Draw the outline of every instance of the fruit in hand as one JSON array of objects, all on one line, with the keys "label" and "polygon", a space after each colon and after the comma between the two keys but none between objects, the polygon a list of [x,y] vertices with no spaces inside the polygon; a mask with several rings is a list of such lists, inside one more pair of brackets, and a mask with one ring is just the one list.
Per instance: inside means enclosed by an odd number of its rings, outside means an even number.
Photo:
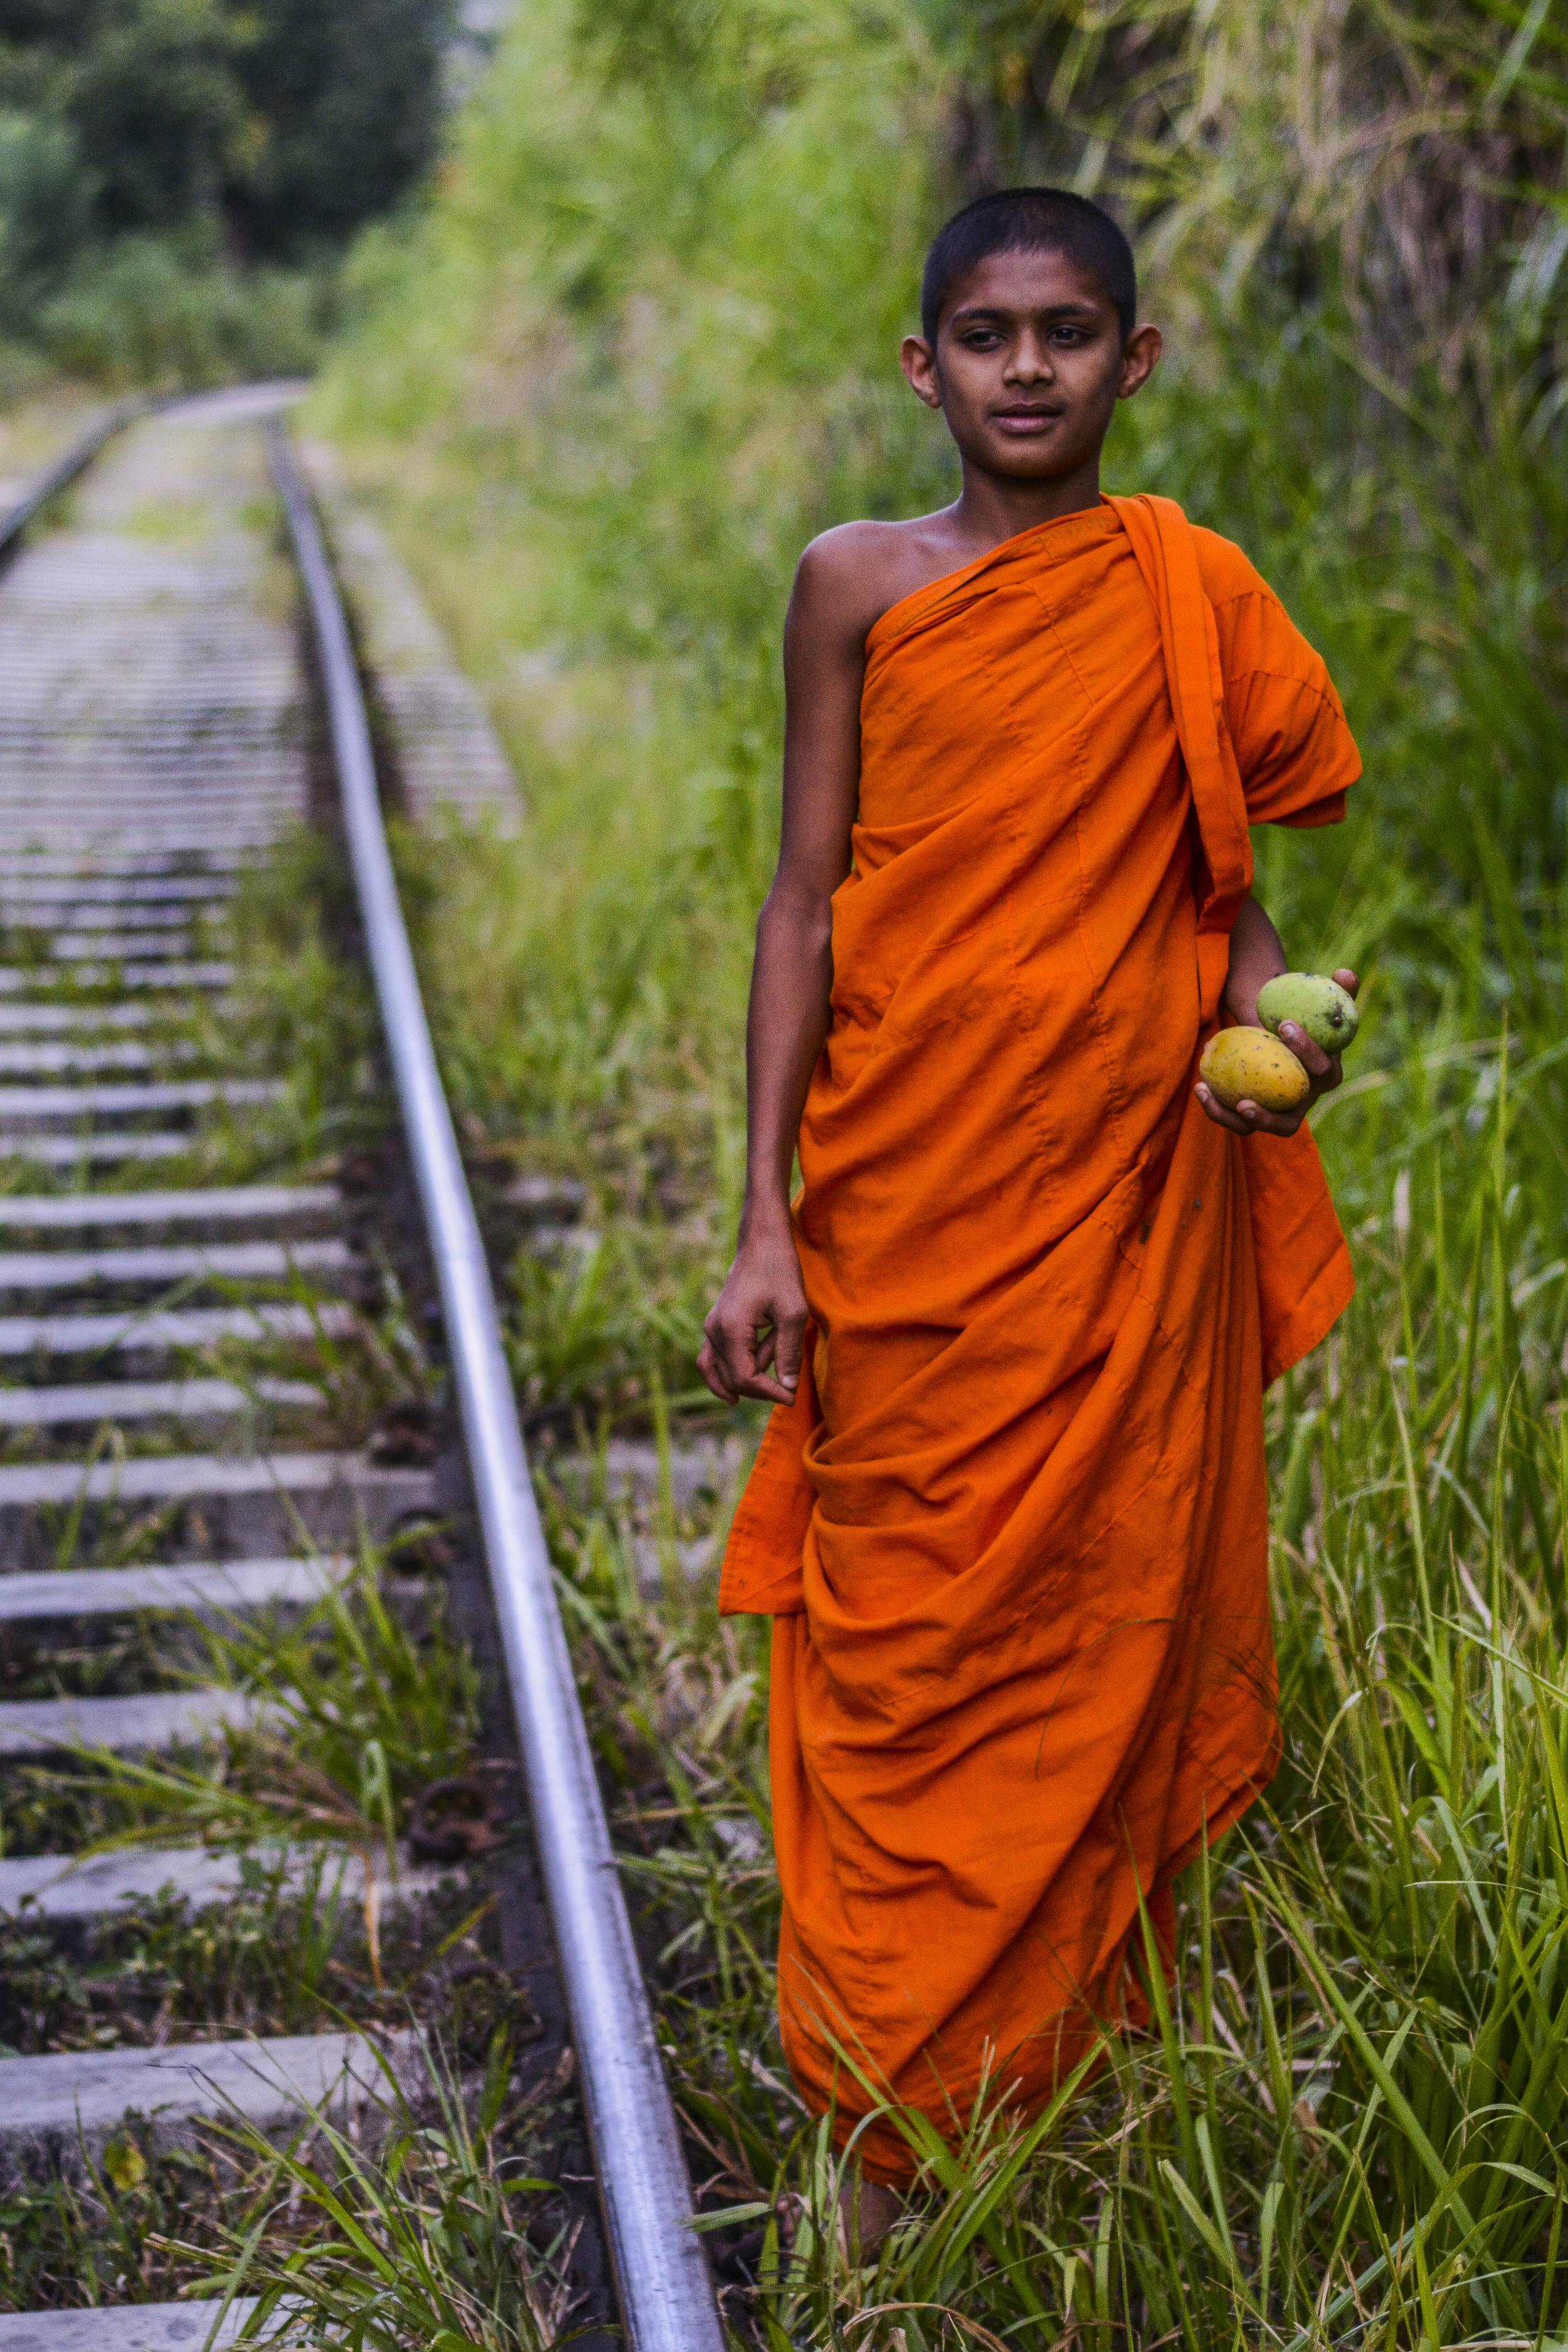
[{"label": "fruit in hand", "polygon": [[1243,1100],[1250,1100],[1268,1111],[1288,1113],[1306,1102],[1311,1084],[1304,1066],[1277,1037],[1259,1028],[1237,1027],[1219,1030],[1210,1040],[1202,1056],[1199,1076],[1218,1101],[1232,1110]]},{"label": "fruit in hand", "polygon": [[1321,1050],[1331,1055],[1341,1055],[1354,1040],[1361,1018],[1354,1000],[1330,976],[1288,971],[1268,981],[1258,993],[1257,1014],[1266,1030],[1277,1035],[1283,1021],[1297,1023]]}]

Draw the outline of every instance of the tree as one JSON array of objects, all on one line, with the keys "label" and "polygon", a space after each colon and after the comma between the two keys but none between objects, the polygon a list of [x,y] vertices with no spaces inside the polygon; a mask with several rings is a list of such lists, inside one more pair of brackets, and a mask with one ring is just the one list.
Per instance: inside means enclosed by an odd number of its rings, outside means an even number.
[{"label": "tree", "polygon": [[234,68],[237,46],[233,22],[214,0],[111,0],[102,8],[61,83],[62,110],[97,181],[96,211],[100,226],[110,234],[137,229],[171,229],[215,209],[234,167],[245,115],[245,96]]},{"label": "tree", "polygon": [[238,257],[304,261],[342,247],[364,222],[393,206],[426,171],[437,150],[445,109],[446,57],[454,33],[455,0],[0,0],[0,107],[32,119],[42,137],[52,124],[76,142],[91,184],[91,224],[100,236],[224,229]]},{"label": "tree", "polygon": [[230,185],[229,200],[250,251],[274,257],[297,259],[325,245],[342,245],[364,221],[390,209],[426,173],[437,152],[445,107],[445,58],[454,29],[454,0],[260,0],[247,12],[253,29],[238,58],[238,72],[258,134],[247,170]]},{"label": "tree", "polygon": [[0,114],[0,331],[10,334],[25,329],[28,318],[58,288],[88,232],[91,196],[75,138],[64,124],[5,111]]}]

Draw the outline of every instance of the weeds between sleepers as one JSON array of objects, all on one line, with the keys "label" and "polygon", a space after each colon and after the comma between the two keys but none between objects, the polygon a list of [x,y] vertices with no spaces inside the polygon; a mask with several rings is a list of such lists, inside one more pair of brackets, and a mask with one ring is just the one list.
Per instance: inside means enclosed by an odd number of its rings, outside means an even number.
[{"label": "weeds between sleepers", "polygon": [[[472,1662],[447,1631],[443,1599],[428,1580],[384,1579],[382,1561],[368,1550],[349,1582],[330,1587],[310,1609],[225,1618],[217,1612],[184,1621],[190,1678],[247,1694],[267,1711],[256,1725],[226,1728],[221,1742],[190,1760],[81,1750],[77,1772],[23,1767],[23,1785],[100,1822],[90,1843],[160,1836],[209,1843],[281,1835],[396,1841],[417,1791],[468,1768],[473,1753],[477,1693]],[[39,1802],[47,1836],[61,1827]]]},{"label": "weeds between sleepers", "polygon": [[[532,2296],[567,2311],[583,2297],[574,2261],[582,2226],[540,2168],[569,2129],[569,2069],[561,2067],[521,2097],[509,2091],[513,2049],[504,2031],[494,2033],[473,2067],[447,2042],[431,2038],[424,2061],[424,2083],[412,2090],[390,2072],[376,2101],[372,2128],[353,2139],[314,2122],[280,2149],[240,2126],[207,2126],[187,2146],[162,2147],[144,2123],[130,2122],[95,2162],[0,2205],[0,2308],[24,2309],[101,2301],[164,2301],[184,2292],[221,2293],[239,2257],[248,2260],[241,2286],[265,2289],[278,2273],[298,2299],[300,2283],[288,2273],[292,2259],[322,2299],[343,2287],[344,2209],[401,2252],[414,2251],[407,2284],[417,2294],[432,2269],[448,2273],[447,2317],[477,2286],[500,2316],[513,2299]],[[374,2267],[363,2261],[354,2269],[362,2314]]]},{"label": "weeds between sleepers", "polygon": [[[310,1608],[170,1617],[91,1620],[12,1642],[12,1683],[43,1695],[141,1686],[153,1669],[247,1694],[264,1717],[206,1746],[151,1757],[93,1751],[6,1773],[4,1840],[11,1854],[142,1844],[252,1847],[238,1901],[205,1909],[166,1894],[58,1936],[21,1914],[0,1940],[9,2001],[0,2032],[13,2052],[126,2046],[338,2026],[442,2032],[448,2067],[471,2081],[488,2063],[533,2087],[489,2124],[531,2147],[570,2148],[568,2082],[529,1985],[500,1919],[526,1836],[514,1770],[480,1751],[477,1676],[447,1588],[459,1562],[440,1525],[403,1526]],[[258,1057],[320,1049],[321,1088],[295,1087],[276,1113],[204,1122],[174,1179],[295,1174],[305,1154],[350,1197],[350,1222],[375,1276],[354,1335],[340,1341],[319,1318],[309,1344],[203,1352],[183,1369],[206,1374],[310,1376],[322,1404],[299,1423],[314,1439],[367,1443],[373,1459],[429,1463],[439,1443],[429,1337],[408,1303],[422,1276],[387,1209],[384,1100],[344,1050],[363,992],[320,934],[331,869],[308,843],[283,851],[286,885],[266,868],[242,877],[235,927],[242,949],[234,999],[221,1013],[197,1003],[178,1017],[231,1070],[254,1028]],[[135,2126],[112,2137],[100,2163],[84,2147],[58,2179],[20,2189],[5,2201],[4,2301],[16,2308],[156,2296],[201,2281],[276,2171],[276,2158],[203,2131],[183,2148]],[[204,1530],[185,1507],[86,1506],[86,1485],[40,1537],[46,1567],[121,1566],[207,1549]],[[340,1883],[345,1851],[402,1880],[423,1869],[420,1840],[452,1862],[433,1894],[395,1884],[365,1901]],[[273,2246],[314,2210],[298,2200],[272,2221]],[[132,1432],[129,1451],[157,1455],[169,1443],[156,1426]],[[480,1801],[432,1811],[433,1790],[455,1782]],[[284,1302],[313,1308],[318,1293],[298,1278],[276,1287]],[[528,2251],[542,2273],[561,2229],[552,2224]],[[537,2221],[546,2192],[531,2190],[525,2221]]]},{"label": "weeds between sleepers", "polygon": [[[454,1868],[435,1894],[399,1903],[394,1891],[371,1909],[341,1885],[344,1848],[370,1856],[396,1844],[419,1791],[472,1761],[473,1672],[433,1610],[413,1632],[377,1591],[372,1558],[353,1583],[305,1613],[189,1628],[214,1671],[288,1707],[287,1725],[272,1733],[235,1732],[206,1753],[153,1759],[84,1756],[73,1770],[30,1768],[22,1806],[11,1814],[12,1848],[136,1843],[317,1842],[318,1859],[290,1883],[263,1848],[248,1862],[238,1899],[208,1911],[164,1895],[63,1942],[16,1919],[0,1940],[7,1991],[0,2034],[15,2049],[100,2047],[356,2024],[366,2030],[421,2024],[443,2036],[453,2065],[470,2073],[500,2047],[524,2052],[543,2030],[522,1984],[489,1949],[493,1870],[511,1868],[510,1775],[498,1776],[478,1875]],[[19,2310],[58,2300],[155,2299],[202,2278],[247,2226],[266,2169],[259,2153],[209,2132],[192,2147],[169,2149],[132,2130],[56,2179],[8,2199],[0,2230],[8,2252],[0,2294]],[[562,2084],[529,2110],[529,2145],[559,2137]],[[269,2242],[295,2228],[296,2212],[274,2219]]]},{"label": "weeds between sleepers", "polygon": [[541,2030],[525,1996],[481,1950],[476,1933],[493,1905],[493,1895],[455,1873],[406,1904],[382,1893],[373,1941],[362,1892],[345,1884],[342,1856],[321,1851],[298,1872],[264,1850],[245,1857],[240,1892],[225,1902],[197,1908],[171,1891],[140,1901],[90,1933],[69,1940],[30,1923],[25,1909],[0,1927],[0,2055],[31,2054],[47,2050],[164,2046],[174,2042],[326,2032],[346,2024],[395,2028],[411,2021],[444,2031],[467,2065],[481,2059],[498,2026],[520,2047]]}]

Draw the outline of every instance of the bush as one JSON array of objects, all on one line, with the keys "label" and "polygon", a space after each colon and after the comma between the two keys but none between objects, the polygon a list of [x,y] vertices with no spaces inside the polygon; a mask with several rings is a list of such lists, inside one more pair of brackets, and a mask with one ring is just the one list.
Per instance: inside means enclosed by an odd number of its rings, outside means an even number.
[{"label": "bush", "polygon": [[127,238],[82,260],[33,323],[34,337],[63,372],[120,386],[205,386],[237,378],[286,376],[309,372],[319,359],[327,321],[322,285],[308,275],[262,268],[242,275],[212,257],[193,258],[176,241],[146,236]]},{"label": "bush", "polygon": [[234,374],[290,373],[315,362],[338,258],[357,230],[407,199],[439,150],[447,102],[446,53],[453,36],[453,0],[0,0],[0,335],[110,383],[208,383]]},{"label": "bush", "polygon": [[65,125],[0,112],[0,332],[23,332],[40,302],[58,288],[88,233],[90,192],[74,135]]}]

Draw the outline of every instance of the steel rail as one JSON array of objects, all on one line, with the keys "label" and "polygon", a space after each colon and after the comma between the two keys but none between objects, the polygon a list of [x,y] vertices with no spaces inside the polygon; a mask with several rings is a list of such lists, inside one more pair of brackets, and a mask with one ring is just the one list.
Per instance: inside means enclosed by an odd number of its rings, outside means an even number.
[{"label": "steel rail", "polygon": [[216,391],[133,395],[113,405],[14,502],[0,513],[0,564],[9,557],[37,515],[89,467],[110,440],[140,419],[176,408],[199,408],[233,398],[275,395],[283,403],[303,395],[303,381],[286,380],[255,386],[222,387]]},{"label": "steel rail", "polygon": [[0,516],[0,560],[11,551],[38,511],[81,474],[112,437],[142,415],[167,403],[151,398],[138,398],[121,403],[102,417]]},{"label": "steel rail", "polygon": [[522,1441],[489,1270],[424,1010],[381,814],[372,746],[353,645],[312,502],[280,422],[265,426],[272,475],[286,513],[314,624],[350,851],[371,962],[445,1314],[446,1335],[505,1653],[537,1840],[563,1978],[621,2314],[633,2352],[721,2352],[724,2339],[692,2213],[690,2189],[574,1677]]}]

